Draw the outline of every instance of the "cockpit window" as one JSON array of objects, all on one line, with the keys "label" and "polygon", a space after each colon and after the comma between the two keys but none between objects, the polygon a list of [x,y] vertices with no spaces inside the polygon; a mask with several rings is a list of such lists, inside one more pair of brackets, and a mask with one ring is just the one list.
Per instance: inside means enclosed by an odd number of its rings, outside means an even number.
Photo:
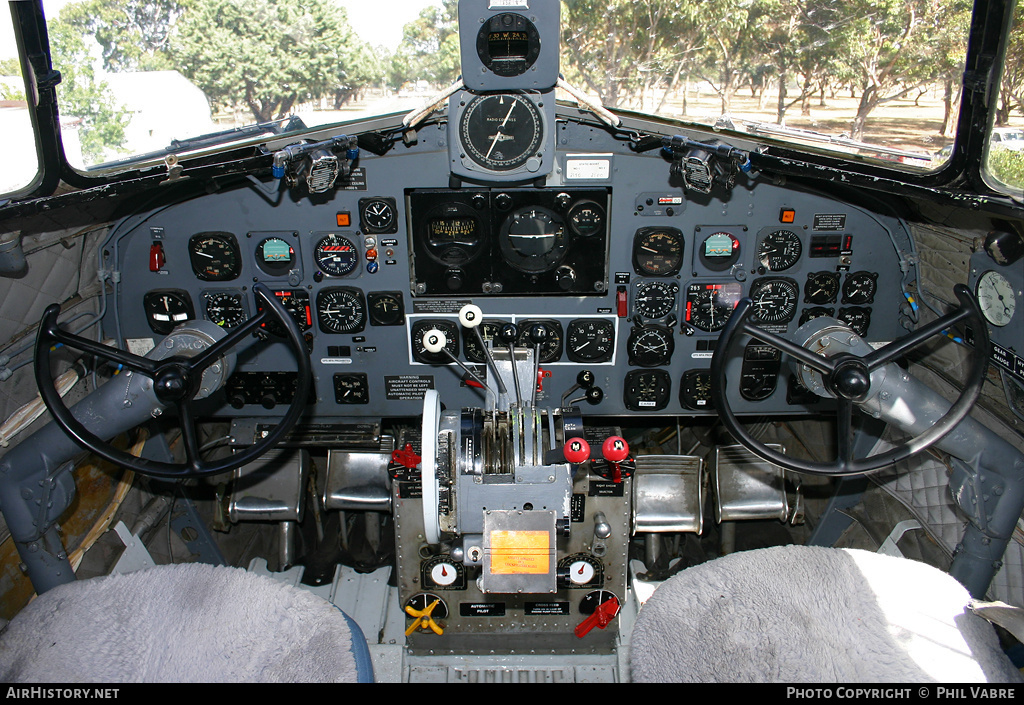
[{"label": "cockpit window", "polygon": [[14,194],[31,185],[39,174],[39,161],[34,130],[28,106],[26,88],[21,65],[17,51],[12,16],[7,7],[0,11],[0,137],[8,168],[0,169],[0,199],[9,194]]},{"label": "cockpit window", "polygon": [[[561,72],[569,84],[610,106],[748,134],[757,141],[777,142],[918,171],[938,168],[948,157],[956,123],[972,2],[962,0],[562,0]],[[59,94],[68,159],[83,169],[114,166],[235,139],[239,126],[274,132],[414,109],[456,80],[460,73],[456,0],[81,0],[45,0],[55,65],[64,75]]]},{"label": "cockpit window", "polygon": [[1024,4],[1018,3],[1014,11],[1014,16],[1004,63],[1002,78],[999,87],[999,98],[990,135],[986,167],[988,175],[994,178],[995,186],[1019,196],[1024,186]]}]

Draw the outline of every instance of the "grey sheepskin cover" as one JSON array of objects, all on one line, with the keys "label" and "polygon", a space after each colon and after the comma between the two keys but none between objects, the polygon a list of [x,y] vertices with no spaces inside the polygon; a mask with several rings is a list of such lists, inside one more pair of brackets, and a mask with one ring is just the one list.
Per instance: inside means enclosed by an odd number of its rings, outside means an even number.
[{"label": "grey sheepskin cover", "polygon": [[642,682],[1021,682],[1021,676],[1000,648],[992,625],[966,610],[971,596],[953,577],[922,563],[860,550],[797,546],[785,546],[737,553],[686,569],[662,584],[640,610],[631,639],[631,679]]},{"label": "grey sheepskin cover", "polygon": [[197,564],[179,564],[70,583],[42,594],[17,615],[0,637],[0,682],[99,683],[142,682],[353,682],[372,673],[367,646],[358,627],[334,605],[308,592],[241,569]]}]

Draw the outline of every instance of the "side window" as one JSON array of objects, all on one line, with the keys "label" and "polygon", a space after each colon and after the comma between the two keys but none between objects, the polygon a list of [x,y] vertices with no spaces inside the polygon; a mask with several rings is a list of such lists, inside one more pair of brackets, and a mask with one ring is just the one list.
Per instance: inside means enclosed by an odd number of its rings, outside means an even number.
[{"label": "side window", "polygon": [[0,146],[5,156],[6,167],[0,170],[0,200],[12,194],[16,194],[32,184],[39,174],[39,163],[36,138],[27,101],[27,93],[15,38],[12,15],[9,4],[0,13]]},{"label": "side window", "polygon": [[999,96],[989,142],[986,169],[988,175],[1010,192],[1019,194],[1024,187],[1024,3],[1018,2],[1016,6],[999,89]]}]

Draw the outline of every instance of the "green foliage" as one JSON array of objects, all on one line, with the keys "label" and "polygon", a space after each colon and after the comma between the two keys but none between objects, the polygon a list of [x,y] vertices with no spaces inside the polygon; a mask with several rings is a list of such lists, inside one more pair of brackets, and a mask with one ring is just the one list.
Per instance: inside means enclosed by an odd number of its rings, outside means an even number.
[{"label": "green foliage", "polygon": [[48,29],[53,67],[61,72],[62,80],[58,87],[58,102],[62,116],[79,118],[80,123],[78,128],[82,151],[86,166],[113,159],[125,143],[125,130],[132,117],[123,105],[118,105],[111,95],[108,84],[97,78],[93,65],[93,59],[77,29],[59,19],[50,22]]},{"label": "green foliage", "polygon": [[60,19],[75,28],[83,35],[92,35],[101,46],[104,68],[108,71],[163,70],[172,68],[167,55],[168,41],[174,24],[184,10],[183,3],[176,0],[86,0],[68,5],[61,11]]},{"label": "green foliage", "polygon": [[1024,188],[1024,152],[1016,151],[994,146],[990,151],[987,165],[989,173],[1001,182],[1013,188],[1020,189]]},{"label": "green foliage", "polygon": [[403,29],[403,40],[391,58],[388,73],[389,83],[396,87],[412,82],[423,80],[439,86],[453,83],[460,74],[461,64],[458,30],[457,0],[443,0],[443,5],[428,7],[422,10],[416,20],[406,24]]},{"label": "green foliage", "polygon": [[[9,77],[21,78],[22,74],[20,60],[16,57],[10,57],[12,58],[0,59],[0,76]],[[7,85],[6,83],[0,83],[0,100],[15,101],[26,101],[25,93],[22,89]]]},{"label": "green foliage", "polygon": [[298,103],[319,98],[332,92],[352,78],[348,69],[355,64],[361,44],[351,31],[344,11],[327,0],[194,0],[179,21],[171,37],[170,54],[179,70],[203,90],[209,99],[220,107],[230,108],[239,103],[247,106],[257,121],[263,122],[283,117]]}]

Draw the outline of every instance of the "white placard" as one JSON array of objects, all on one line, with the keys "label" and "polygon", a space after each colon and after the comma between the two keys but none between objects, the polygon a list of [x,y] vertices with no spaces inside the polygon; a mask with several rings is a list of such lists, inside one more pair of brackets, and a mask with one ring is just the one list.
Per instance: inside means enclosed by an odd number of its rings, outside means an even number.
[{"label": "white placard", "polygon": [[565,176],[565,180],[598,180],[610,178],[610,166],[611,160],[608,158],[601,158],[589,157],[579,158],[571,157],[566,159]]}]

